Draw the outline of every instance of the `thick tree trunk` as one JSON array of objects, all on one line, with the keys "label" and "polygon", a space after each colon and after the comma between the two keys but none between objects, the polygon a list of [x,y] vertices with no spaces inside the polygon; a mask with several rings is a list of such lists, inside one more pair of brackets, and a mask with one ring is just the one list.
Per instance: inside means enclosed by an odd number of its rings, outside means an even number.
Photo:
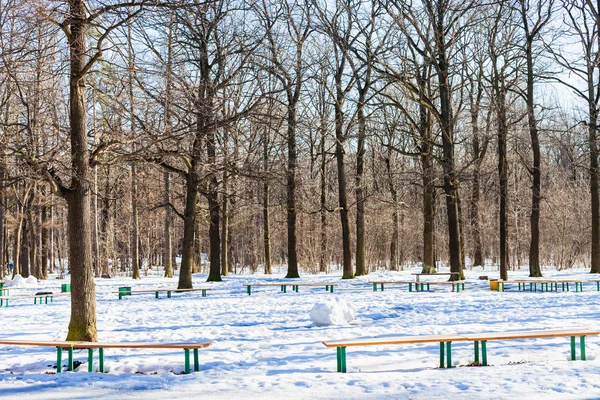
[{"label": "thick tree trunk", "polygon": [[390,245],[390,269],[397,272],[399,259],[398,255],[399,227],[398,198],[396,186],[395,186],[391,160],[392,152],[390,140],[390,146],[388,146],[387,156],[385,160],[386,162],[386,167],[388,178],[389,189],[392,200],[392,237]]},{"label": "thick tree trunk", "polygon": [[531,139],[533,154],[533,161],[532,176],[533,180],[532,191],[532,203],[530,223],[531,237],[529,257],[529,267],[530,277],[541,277],[542,275],[539,259],[539,251],[540,231],[539,227],[540,219],[541,185],[541,163],[540,144],[538,134],[537,123],[534,110],[534,76],[532,46],[532,38],[528,37],[526,48],[527,68],[527,109],[529,130]]},{"label": "thick tree trunk", "polygon": [[[326,179],[327,171],[327,160],[325,152],[326,148],[327,126],[327,120],[324,111],[321,116],[321,125],[320,130],[321,134],[320,143],[320,152],[321,156],[320,165],[320,240],[319,266],[320,272],[326,272],[328,263],[327,250],[327,183]],[[325,99],[323,99],[322,103],[324,108]]]},{"label": "thick tree trunk", "polygon": [[221,233],[222,242],[220,252],[221,250],[221,275],[226,276],[228,275],[228,268],[229,262],[228,258],[229,254],[229,242],[228,240],[229,236],[228,232],[229,226],[229,200],[228,195],[229,185],[229,179],[228,172],[224,170],[223,175],[223,186],[222,191],[223,195],[222,202],[222,210]]},{"label": "thick tree trunk", "polygon": [[[598,119],[598,113],[592,101],[589,107],[588,143],[590,154],[590,187],[591,215],[592,219],[591,224],[592,235],[591,252],[591,273],[600,273],[600,196],[599,183],[600,175],[598,161],[599,154],[597,141]],[[593,96],[593,80],[587,83],[592,86],[591,93]],[[588,80],[594,78],[588,76]]]},{"label": "thick tree trunk", "polygon": [[264,274],[272,274],[271,259],[270,234],[270,229],[269,222],[270,218],[269,213],[269,181],[267,177],[268,169],[268,148],[269,142],[266,129],[263,141],[263,169],[265,176],[263,182],[262,204],[263,208],[263,242],[264,264]]},{"label": "thick tree trunk", "polygon": [[[343,131],[343,125],[344,117],[341,107],[342,99],[338,97],[335,107],[335,120],[336,140],[335,153],[337,164],[338,186],[338,197],[340,216],[342,231],[343,279],[354,279],[354,273],[352,264],[351,243],[351,236],[349,218],[349,213],[347,197],[347,189],[344,158],[345,154],[344,146],[345,138]],[[338,93],[342,89],[338,88]]]},{"label": "thick tree trunk", "polygon": [[[220,230],[220,205],[218,199],[216,172],[213,170],[209,176],[207,199],[208,199],[210,223],[209,227],[210,267],[207,281],[222,281],[221,277],[220,256],[221,245]],[[212,129],[207,132],[206,148],[207,152],[208,162],[211,168],[216,168],[216,148],[215,133]]]},{"label": "thick tree trunk", "polygon": [[[458,275],[453,275],[451,279],[463,279],[464,260],[462,258],[462,251],[459,204],[458,179],[455,162],[454,123],[451,103],[452,99],[449,77],[449,68],[446,55],[445,30],[443,23],[443,15],[440,14],[436,28],[436,37],[438,52],[438,77],[440,97],[440,116],[442,132],[442,139],[444,182],[444,189],[446,201],[449,245],[450,271],[458,273]],[[438,8],[444,7],[439,4]]]},{"label": "thick tree trunk", "polygon": [[172,234],[171,230],[172,220],[171,199],[170,176],[169,172],[165,171],[164,173],[165,193],[165,203],[166,205],[165,210],[164,233],[164,253],[163,257],[164,273],[164,277],[171,278],[173,277],[173,271],[172,256],[173,252],[172,245]]},{"label": "thick tree trunk", "polygon": [[479,213],[480,191],[480,184],[481,174],[480,170],[481,166],[481,154],[479,137],[474,124],[473,150],[473,154],[476,158],[474,163],[473,180],[471,196],[470,218],[472,230],[473,250],[473,266],[484,266],[483,253],[483,247],[481,237],[481,230]]},{"label": "thick tree trunk", "polygon": [[358,137],[357,152],[356,175],[355,183],[356,185],[356,198],[357,204],[356,227],[356,276],[365,275],[368,273],[365,263],[365,200],[363,184],[365,147],[366,133],[366,119],[364,107],[364,95],[361,93],[358,103],[357,117],[358,121]]},{"label": "thick tree trunk", "polygon": [[179,276],[178,289],[187,289],[192,288],[192,272],[194,268],[194,248],[196,217],[196,207],[198,199],[198,184],[196,174],[192,171],[186,175],[186,197],[184,213],[184,231],[182,243],[182,258]]},{"label": "thick tree trunk", "polygon": [[[297,215],[295,194],[296,188],[295,178],[296,178],[297,159],[296,136],[296,127],[297,123],[296,116],[296,103],[290,100],[288,107],[287,145],[288,149],[287,187],[287,238],[288,260],[288,268],[286,278],[300,278],[299,273],[297,257],[297,247],[296,224]],[[288,99],[293,98],[288,93]]]},{"label": "thick tree trunk", "polygon": [[86,31],[85,14],[86,6],[84,0],[70,0],[70,25],[71,37],[69,41],[70,47],[70,81],[69,110],[72,178],[70,190],[65,194],[68,206],[69,266],[71,274],[71,317],[66,340],[77,341],[97,341],[96,316],[96,296],[92,261],[91,224],[91,194],[89,185],[91,181],[86,118],[86,89],[83,69],[86,61]]},{"label": "thick tree trunk", "polygon": [[[419,135],[421,140],[420,147],[420,158],[422,169],[423,205],[423,254],[422,273],[436,273],[435,256],[435,198],[436,194],[435,183],[435,173],[433,161],[433,140],[429,113],[422,100],[419,109]],[[425,64],[419,77],[419,85],[421,96],[423,101],[427,88],[427,82],[429,78],[429,66]]]},{"label": "thick tree trunk", "polygon": [[132,221],[131,244],[132,277],[134,279],[140,279],[140,266],[139,237],[139,223],[138,212],[137,189],[137,171],[135,163],[131,163],[131,203]]},{"label": "thick tree trunk", "polygon": [[29,253],[29,220],[24,218],[23,223],[23,227],[21,231],[20,248],[19,255],[20,273],[23,278],[27,278],[30,274]]}]

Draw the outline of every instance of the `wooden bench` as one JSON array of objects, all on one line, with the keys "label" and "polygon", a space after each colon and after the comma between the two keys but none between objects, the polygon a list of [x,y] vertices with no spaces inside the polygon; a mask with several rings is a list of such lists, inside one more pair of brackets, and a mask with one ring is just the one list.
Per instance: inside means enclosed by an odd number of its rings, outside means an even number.
[{"label": "wooden bench", "polygon": [[207,291],[212,289],[210,288],[193,288],[191,289],[158,289],[136,290],[120,290],[116,292],[112,292],[118,294],[120,300],[125,296],[130,296],[128,295],[136,294],[155,293],[155,298],[160,298],[159,293],[163,292],[167,292],[167,298],[172,298],[172,292],[178,293],[183,292],[189,292],[202,291],[202,297],[207,297]]},{"label": "wooden bench", "polygon": [[487,366],[487,341],[502,340],[536,339],[545,338],[570,337],[571,361],[576,360],[576,337],[580,337],[580,360],[586,360],[585,345],[585,336],[598,335],[600,332],[586,329],[580,329],[576,330],[556,330],[534,331],[498,332],[490,333],[468,334],[461,335],[474,342],[474,361],[479,363],[479,342],[481,342],[481,364]]},{"label": "wooden bench", "polygon": [[37,304],[39,298],[39,304],[42,304],[42,299],[44,299],[46,304],[48,304],[48,298],[52,303],[54,297],[59,297],[70,296],[70,293],[48,293],[50,294],[31,295],[27,295],[11,296],[9,297],[5,296],[0,298],[0,307],[4,306],[7,307],[9,306],[9,300],[22,299],[29,299],[34,298],[34,304]]},{"label": "wooden bench", "polygon": [[422,292],[426,290],[430,290],[430,285],[452,285],[452,291],[460,292],[462,289],[464,292],[464,285],[465,281],[454,281],[432,282],[426,282],[398,281],[374,281],[370,283],[372,283],[373,287],[373,291],[377,291],[377,287],[379,286],[381,291],[384,291],[384,286],[397,284],[402,285],[408,285],[408,291],[411,292],[413,291],[413,284],[416,292]]},{"label": "wooden bench", "polygon": [[94,349],[98,349],[99,357],[99,372],[105,372],[104,363],[104,349],[110,348],[133,349],[184,349],[185,365],[184,374],[190,374],[190,350],[193,350],[194,358],[194,371],[199,371],[199,363],[198,350],[210,346],[212,342],[194,343],[154,343],[132,342],[113,343],[103,342],[67,341],[44,341],[14,340],[0,339],[0,345],[31,346],[55,347],[57,355],[57,372],[62,372],[62,351],[65,347],[68,352],[68,362],[67,371],[73,371],[74,367],[73,356],[73,349],[88,349],[88,372],[93,372],[93,357]]},{"label": "wooden bench", "polygon": [[346,372],[346,347],[416,344],[425,343],[440,342],[440,368],[444,368],[444,355],[446,360],[446,368],[452,368],[452,342],[474,342],[475,362],[479,362],[479,343],[481,343],[482,364],[487,366],[487,341],[496,340],[509,340],[566,337],[571,337],[571,360],[576,360],[576,337],[580,337],[580,344],[581,360],[586,360],[585,347],[585,337],[600,334],[600,332],[586,329],[578,329],[574,330],[556,330],[505,332],[441,335],[415,336],[409,336],[382,338],[355,339],[321,342],[328,348],[335,347],[337,351],[337,372]]},{"label": "wooden bench", "polygon": [[299,292],[299,286],[304,286],[315,287],[324,286],[326,291],[333,293],[334,287],[339,285],[335,283],[254,283],[252,284],[245,284],[242,286],[246,286],[248,295],[251,295],[252,292],[251,287],[270,286],[279,286],[282,293],[287,293],[287,286],[292,286],[292,291]]},{"label": "wooden bench", "polygon": [[558,283],[562,284],[562,291],[570,291],[569,283],[575,283],[575,292],[581,292],[583,289],[583,280],[575,279],[537,279],[535,280],[532,279],[528,280],[516,280],[509,282],[503,282],[503,288],[505,283],[518,283],[518,291],[525,291],[528,283],[529,285],[529,292],[538,292],[537,285],[540,284],[540,292],[558,291]]},{"label": "wooden bench", "polygon": [[438,273],[412,273],[410,274],[415,276],[415,281],[418,282],[420,281],[420,277],[423,276],[457,276],[461,274],[457,272],[440,272]]},{"label": "wooden bench", "polygon": [[369,346],[394,345],[429,343],[439,343],[440,368],[444,368],[444,359],[446,359],[446,365],[448,369],[452,366],[451,347],[451,342],[462,341],[467,341],[465,337],[458,335],[431,335],[427,336],[411,336],[365,339],[342,340],[334,341],[323,341],[322,344],[329,348],[335,347],[337,351],[337,372],[346,372],[346,347]]}]

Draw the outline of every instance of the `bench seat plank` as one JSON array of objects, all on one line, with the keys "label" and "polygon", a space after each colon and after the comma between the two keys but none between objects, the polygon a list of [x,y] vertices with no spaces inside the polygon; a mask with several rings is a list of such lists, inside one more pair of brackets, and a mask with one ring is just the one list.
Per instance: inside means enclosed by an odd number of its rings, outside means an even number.
[{"label": "bench seat plank", "polygon": [[478,333],[470,334],[464,334],[462,335],[470,341],[481,341],[504,340],[529,339],[536,338],[547,338],[573,336],[587,336],[600,334],[599,331],[584,329],[578,329],[576,330],[554,330],[532,331],[499,332]]},{"label": "bench seat plank", "polygon": [[118,343],[114,342],[77,342],[74,346],[76,348],[103,348],[144,349],[197,349],[209,347],[212,342],[192,343],[193,342],[187,343],[180,342],[174,343],[163,343],[133,342],[122,342]]},{"label": "bench seat plank", "polygon": [[333,341],[323,341],[322,343],[327,347],[345,347],[360,346],[383,345],[410,344],[440,342],[467,341],[468,339],[461,335],[429,335],[425,336],[410,336],[390,337],[380,338],[358,339],[353,339]]}]

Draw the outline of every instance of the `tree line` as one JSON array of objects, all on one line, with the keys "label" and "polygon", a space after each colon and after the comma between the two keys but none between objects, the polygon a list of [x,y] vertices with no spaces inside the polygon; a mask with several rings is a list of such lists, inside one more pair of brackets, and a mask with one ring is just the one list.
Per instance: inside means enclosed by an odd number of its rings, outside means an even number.
[{"label": "tree line", "polygon": [[509,0],[484,3],[473,0],[190,0],[62,1],[0,0],[0,262],[2,273],[45,278],[56,269],[71,272],[72,308],[68,340],[96,340],[95,277],[127,270],[138,279],[144,266],[162,265],[166,277],[173,277],[176,254],[181,254],[178,288],[192,288],[192,274],[206,267],[209,282],[238,271],[271,273],[274,265],[285,265],[288,278],[298,278],[301,271],[324,272],[339,268],[346,280],[376,269],[396,270],[419,264],[425,273],[445,264],[462,280],[464,267],[497,265],[504,280],[510,269],[528,265],[530,276],[542,276],[542,264],[566,268],[582,264],[600,273],[600,196],[598,184],[599,6],[588,0]]}]

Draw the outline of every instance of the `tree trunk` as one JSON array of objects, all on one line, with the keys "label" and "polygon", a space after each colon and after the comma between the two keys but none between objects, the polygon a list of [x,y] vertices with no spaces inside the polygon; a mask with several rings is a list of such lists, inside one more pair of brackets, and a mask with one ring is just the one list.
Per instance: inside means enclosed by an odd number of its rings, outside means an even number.
[{"label": "tree trunk", "polygon": [[86,116],[86,88],[84,67],[86,63],[86,6],[84,0],[70,0],[70,77],[69,110],[72,173],[70,190],[65,194],[68,206],[69,266],[71,274],[71,317],[66,341],[97,341],[96,316],[96,296],[92,261],[91,224],[91,195],[89,185],[92,177],[90,171]]},{"label": "tree trunk", "polygon": [[[429,112],[422,102],[419,108],[419,135],[421,140],[420,147],[420,157],[422,168],[423,204],[423,254],[422,273],[436,273],[435,256],[435,197],[436,193],[435,184],[435,172],[433,162],[433,140]],[[429,76],[427,65],[423,65],[421,74],[419,76],[419,85],[421,96],[424,98]]]},{"label": "tree trunk", "polygon": [[[336,141],[335,152],[337,164],[338,186],[338,195],[339,207],[342,230],[343,279],[353,279],[354,275],[352,263],[351,244],[348,202],[347,201],[347,193],[345,169],[345,164],[344,160],[345,152],[344,147],[345,137],[343,131],[343,122],[344,118],[341,106],[342,100],[339,94],[335,107],[335,119]],[[342,90],[338,87],[338,91]]]},{"label": "tree trunk", "polygon": [[[527,107],[528,121],[533,153],[533,161],[532,176],[533,180],[532,191],[532,203],[530,223],[531,235],[529,258],[529,265],[530,277],[541,277],[542,275],[539,259],[539,249],[540,231],[539,227],[540,217],[541,187],[541,171],[540,173],[541,161],[540,146],[538,134],[537,123],[534,110],[534,76],[532,46],[532,38],[528,35],[526,48],[527,68]],[[526,24],[527,21],[524,15]]]},{"label": "tree trunk", "polygon": [[388,147],[387,155],[385,160],[390,194],[392,199],[392,208],[393,212],[392,217],[392,237],[390,245],[390,269],[397,272],[399,259],[398,258],[399,225],[398,200],[397,191],[395,185],[391,162],[392,152],[390,140]]},{"label": "tree trunk", "polygon": [[263,182],[263,194],[262,198],[263,212],[263,238],[264,260],[264,274],[272,274],[271,259],[270,234],[269,219],[270,219],[269,212],[269,181],[267,176],[268,172],[268,148],[269,142],[266,128],[263,140],[263,169],[265,176]]},{"label": "tree trunk", "polygon": [[165,191],[165,203],[166,205],[165,210],[164,233],[164,244],[165,242],[163,259],[164,269],[164,277],[171,278],[173,277],[173,271],[172,256],[173,252],[172,245],[172,235],[171,231],[172,219],[171,201],[170,174],[166,170],[164,173]]},{"label": "tree trunk", "polygon": [[[296,185],[295,181],[297,164],[296,131],[297,120],[296,119],[296,103],[290,100],[288,107],[287,145],[288,149],[287,187],[287,238],[288,260],[288,268],[286,278],[300,278],[299,273],[297,257],[297,247],[296,224],[297,214],[295,193],[296,189]],[[288,94],[288,99],[291,99],[291,94]]]},{"label": "tree trunk", "polygon": [[194,268],[194,248],[196,217],[196,206],[198,199],[198,186],[196,174],[191,172],[186,175],[186,198],[184,214],[184,231],[182,243],[182,258],[179,276],[178,289],[187,289],[192,288],[192,272]]},{"label": "tree trunk", "polygon": [[366,132],[366,118],[364,108],[364,95],[362,92],[359,97],[357,114],[358,124],[358,137],[357,152],[356,175],[355,183],[356,185],[356,198],[357,204],[356,227],[356,276],[365,275],[368,273],[365,263],[365,199],[363,185],[364,163]]}]

